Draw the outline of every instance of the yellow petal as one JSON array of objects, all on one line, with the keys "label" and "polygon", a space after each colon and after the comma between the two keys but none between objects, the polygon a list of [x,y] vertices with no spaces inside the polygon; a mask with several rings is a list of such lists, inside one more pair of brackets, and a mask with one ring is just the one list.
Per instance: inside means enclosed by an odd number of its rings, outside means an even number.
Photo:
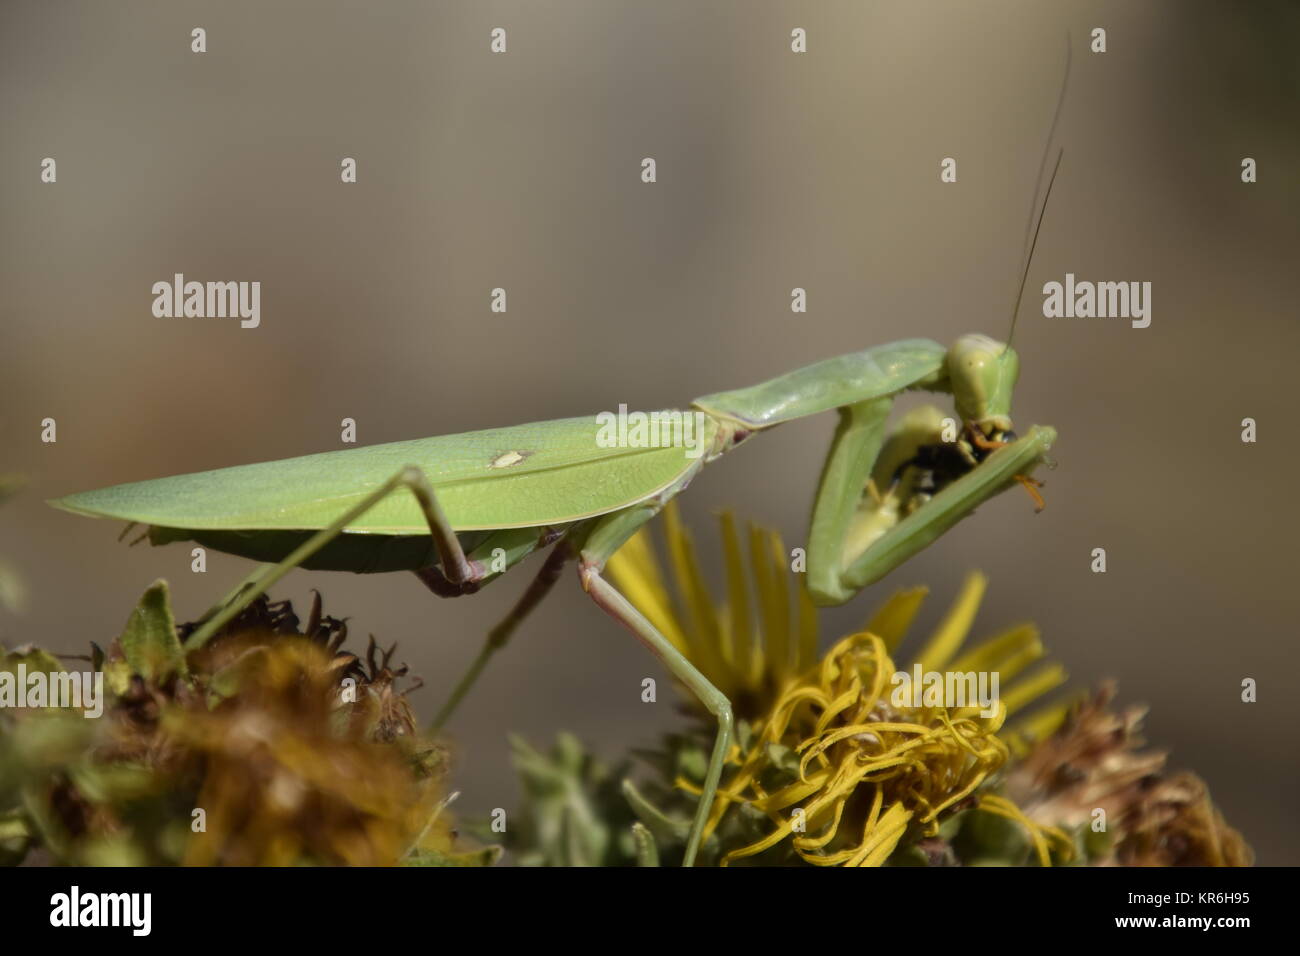
[{"label": "yellow petal", "polygon": [[742,686],[751,687],[754,678],[753,623],[745,569],[734,515],[727,510],[719,514],[724,559],[727,595],[727,615],[732,638],[730,660],[738,672]]},{"label": "yellow petal", "polygon": [[949,666],[949,670],[961,672],[975,671],[1000,671],[1002,681],[1010,680],[1013,674],[1009,672],[1022,657],[1029,654],[1022,667],[1043,655],[1043,649],[1038,628],[1031,624],[1024,624],[1009,630],[980,644],[962,655]]},{"label": "yellow petal", "polygon": [[[664,511],[664,531],[669,553],[669,561],[677,591],[682,601],[688,625],[685,629],[689,648],[686,653],[691,662],[716,685],[728,683],[723,677],[720,630],[717,615],[708,587],[699,568],[696,553],[689,533],[682,523],[675,502],[670,502]],[[719,690],[727,694],[725,687],[718,686]]]},{"label": "yellow petal", "polygon": [[644,614],[656,628],[667,637],[680,652],[688,655],[689,647],[685,632],[677,617],[668,591],[661,578],[648,531],[644,528],[630,538],[607,562],[607,571],[616,585],[634,606]]},{"label": "yellow petal", "polygon": [[1021,680],[1009,690],[1002,693],[1001,698],[1009,714],[1026,705],[1026,704],[1058,687],[1068,679],[1067,673],[1061,665],[1053,663],[1040,669],[1031,676]]},{"label": "yellow petal", "polygon": [[928,591],[924,586],[897,591],[877,610],[867,625],[866,630],[880,637],[890,652],[896,649],[906,635]]},{"label": "yellow petal", "polygon": [[969,633],[988,582],[982,573],[972,572],[967,576],[961,591],[941,623],[923,650],[916,659],[924,671],[941,671],[960,647]]}]

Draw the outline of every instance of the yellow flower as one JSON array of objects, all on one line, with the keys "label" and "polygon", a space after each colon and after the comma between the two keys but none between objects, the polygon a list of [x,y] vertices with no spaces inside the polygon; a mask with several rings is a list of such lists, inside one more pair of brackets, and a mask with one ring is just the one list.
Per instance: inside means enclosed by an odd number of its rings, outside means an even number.
[{"label": "yellow flower", "polygon": [[[619,586],[732,703],[749,725],[732,749],[707,834],[739,803],[766,814],[774,827],[765,838],[726,853],[722,864],[764,852],[789,839],[801,859],[815,865],[881,865],[908,832],[918,839],[935,836],[945,815],[970,806],[1017,821],[1029,833],[1039,863],[1050,865],[1054,843],[1062,860],[1071,854],[1071,841],[1062,831],[1033,822],[989,786],[1010,756],[1059,727],[1070,707],[1062,703],[1024,721],[1014,732],[1003,731],[1007,716],[1058,687],[1067,677],[1058,664],[1025,673],[1045,654],[1036,627],[1025,624],[1007,630],[962,652],[987,583],[982,574],[971,574],[947,614],[912,661],[924,672],[997,674],[1002,691],[991,716],[978,705],[955,707],[896,701],[890,690],[896,670],[891,655],[906,635],[927,592],[923,587],[900,591],[887,600],[861,631],[838,642],[817,661],[817,617],[799,576],[792,573],[779,535],[749,526],[750,571],[747,576],[734,519],[726,513],[720,517],[726,568],[727,601],[715,604],[700,571],[691,540],[672,505],[665,512],[665,529],[677,600],[667,590],[647,534],[637,534],[608,566]],[[749,607],[751,577],[757,608]]]}]

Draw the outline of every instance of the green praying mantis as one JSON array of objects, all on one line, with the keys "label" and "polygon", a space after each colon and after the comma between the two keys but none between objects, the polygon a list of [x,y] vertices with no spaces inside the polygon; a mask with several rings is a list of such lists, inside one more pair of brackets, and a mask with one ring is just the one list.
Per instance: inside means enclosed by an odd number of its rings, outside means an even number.
[{"label": "green praying mantis", "polygon": [[[475,593],[541,547],[552,549],[529,586],[496,627],[436,721],[440,726],[480,672],[557,581],[567,563],[576,562],[581,585],[598,606],[638,637],[717,719],[718,731],[683,861],[693,863],[731,739],[732,717],[729,701],[602,574],[607,560],[708,465],[753,436],[787,422],[838,408],[840,417],[816,494],[807,549],[807,584],[816,603],[840,604],[933,542],[983,502],[1015,483],[1026,484],[1056,438],[1053,428],[1036,426],[1019,438],[1012,433],[1011,400],[1020,365],[1015,350],[983,335],[966,335],[946,349],[932,340],[910,339],[828,359],[755,386],[696,398],[688,412],[700,425],[693,448],[675,431],[657,445],[610,441],[608,422],[597,415],[344,450],[126,484],[64,497],[50,503],[69,512],[145,524],[152,544],[183,540],[266,563],[214,610],[185,646],[193,651],[295,567],[360,572],[412,571],[440,597]],[[951,394],[956,417],[946,422],[939,408],[924,406],[887,428],[895,397],[911,388]],[[942,434],[960,421],[956,437]]]},{"label": "green praying mantis", "polygon": [[[294,568],[370,573],[411,571],[439,597],[476,593],[539,549],[551,548],[532,581],[495,628],[433,722],[440,729],[481,672],[551,589],[570,562],[576,563],[580,585],[599,607],[636,636],[716,719],[718,728],[682,863],[693,865],[732,738],[733,721],[730,701],[602,574],[609,558],[709,465],[752,437],[780,425],[836,409],[840,417],[815,494],[806,552],[807,588],[820,606],[843,603],[926,547],[989,499],[1018,483],[1043,507],[1031,472],[1046,461],[1057,432],[1049,426],[1033,426],[1021,437],[1012,430],[1011,407],[1020,361],[1012,347],[982,334],[966,334],[947,347],[926,339],[909,339],[827,359],[756,385],[696,398],[687,410],[654,414],[668,428],[611,427],[611,413],[385,444],[131,483],[59,498],[50,504],[74,513],[147,525],[152,544],[187,540],[263,564],[212,609],[184,645],[194,651]],[[911,389],[950,395],[954,414],[922,405],[888,425],[895,399]],[[1046,203],[1046,196],[1026,256],[1012,321],[1013,330]]]}]

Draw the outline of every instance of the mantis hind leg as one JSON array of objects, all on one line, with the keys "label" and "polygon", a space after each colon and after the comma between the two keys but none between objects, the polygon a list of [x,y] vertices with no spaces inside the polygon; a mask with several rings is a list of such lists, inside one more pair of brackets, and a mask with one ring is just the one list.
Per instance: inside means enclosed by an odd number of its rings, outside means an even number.
[{"label": "mantis hind leg", "polygon": [[698,699],[717,720],[718,728],[699,801],[687,840],[683,864],[688,867],[694,864],[713,803],[732,736],[733,726],[732,708],[728,699],[641,613],[602,574],[605,563],[632,534],[655,515],[663,504],[661,500],[637,509],[612,514],[597,520],[586,536],[580,551],[579,570],[583,587],[599,607],[634,634]]},{"label": "mantis hind leg", "polygon": [[431,731],[439,732],[479,677],[491,657],[506,645],[517,628],[550,592],[572,555],[567,540],[561,539],[555,546],[533,580],[508,613],[489,633],[480,651],[458,682],[431,724]]},{"label": "mantis hind leg", "polygon": [[343,532],[345,528],[391,494],[407,489],[414,495],[427,522],[447,579],[463,591],[473,590],[488,572],[481,563],[467,558],[437,499],[434,489],[421,469],[409,466],[399,471],[373,492],[342,514],[333,522],[310,537],[280,562],[260,568],[243,581],[226,603],[213,611],[201,626],[186,642],[185,651],[192,651],[201,647],[218,631],[261,595],[265,593],[292,570],[307,560]]}]

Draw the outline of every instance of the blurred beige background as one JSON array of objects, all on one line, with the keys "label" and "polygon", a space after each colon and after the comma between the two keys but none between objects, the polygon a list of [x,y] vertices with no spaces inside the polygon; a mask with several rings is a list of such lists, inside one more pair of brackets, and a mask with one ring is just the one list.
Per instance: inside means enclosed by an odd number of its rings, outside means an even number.
[{"label": "blurred beige background", "polygon": [[[190,574],[188,549],[119,546],[119,527],[50,510],[42,499],[102,485],[336,448],[345,415],[368,444],[632,406],[657,407],[757,381],[807,362],[906,336],[1004,335],[1018,278],[1024,225],[1061,75],[1065,30],[1074,31],[1074,75],[1057,137],[1066,153],[1045,222],[1016,341],[1023,359],[1017,420],[1055,424],[1062,433],[1041,516],[1020,493],[1005,495],[849,606],[823,614],[827,637],[853,629],[892,587],[924,582],[934,589],[925,623],[934,621],[968,569],[984,568],[992,582],[978,630],[1033,618],[1078,685],[1117,676],[1123,700],[1151,703],[1147,737],[1208,780],[1214,798],[1268,864],[1300,863],[1297,827],[1296,437],[1299,18],[1294,3],[607,3],[5,3],[0,9],[0,469],[29,475],[29,490],[0,511],[0,552],[24,570],[32,592],[26,614],[0,616],[0,641],[74,650],[113,638],[139,593],[159,575],[172,581],[178,615],[192,617],[248,570],[243,561],[212,554],[206,576]],[[505,736],[514,729],[541,745],[568,728],[611,757],[675,724],[669,693],[642,705],[638,682],[659,668],[584,598],[571,578],[495,663],[456,721],[462,815],[517,804]],[[429,716],[490,625],[525,584],[532,565],[475,598],[437,602],[411,578],[294,573],[278,594],[303,602],[319,586],[330,611],[390,642],[426,681],[415,705]],[[714,568],[713,510],[728,505],[800,542],[833,415],[764,435],[707,471],[682,501]],[[1153,325],[1139,332],[1121,320],[1044,320],[1039,288],[1069,271],[1085,279],[1152,281]],[[154,319],[150,286],[176,272],[201,280],[261,280],[262,327],[244,331],[232,320]],[[1107,28],[1109,53],[1086,52],[1091,27]],[[488,53],[489,29],[507,28],[509,53]],[[939,160],[958,158],[958,184],[939,183]],[[358,159],[359,183],[339,183],[341,157]],[[1239,182],[1241,157],[1258,159],[1259,183]],[[1243,676],[1259,680],[1259,703],[1238,701]],[[792,287],[808,288],[809,313],[789,312]],[[1090,550],[1107,548],[1109,573],[1089,573]],[[192,27],[207,28],[209,53],[189,52]],[[788,52],[793,27],[808,30],[809,53]],[[657,158],[659,183],[639,182],[643,156]],[[494,286],[508,289],[509,313],[488,311]],[[1259,420],[1258,444],[1238,440],[1244,416]],[[56,157],[58,185],[40,184],[39,163]],[[57,418],[58,444],[40,443],[39,422]]]}]

